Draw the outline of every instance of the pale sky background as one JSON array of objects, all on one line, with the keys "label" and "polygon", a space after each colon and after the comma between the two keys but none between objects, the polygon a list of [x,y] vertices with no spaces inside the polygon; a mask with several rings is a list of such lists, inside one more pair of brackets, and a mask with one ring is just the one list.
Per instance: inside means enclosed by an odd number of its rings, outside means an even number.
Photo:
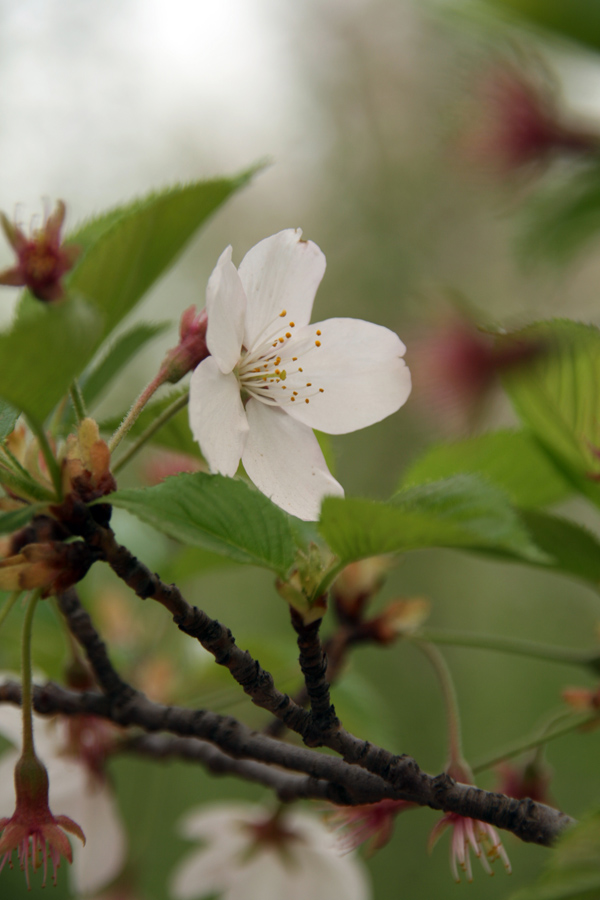
[{"label": "pale sky background", "polygon": [[[0,15],[0,208],[28,227],[32,217],[41,215],[44,199],[64,198],[68,208],[67,229],[79,220],[119,202],[175,182],[236,173],[264,156],[276,161],[252,186],[250,203],[260,215],[273,203],[280,208],[305,192],[327,128],[303,84],[298,58],[299,19],[310,11],[310,4],[289,4],[276,0],[22,0],[16,4],[1,0]],[[175,300],[177,311],[194,301],[203,304],[203,290]],[[0,320],[8,318],[16,292],[4,292]],[[6,265],[12,256],[5,242],[0,239],[0,265]],[[298,211],[291,201],[292,223],[297,226]],[[191,291],[181,281],[176,293]]]},{"label": "pale sky background", "polygon": [[[43,198],[67,201],[69,229],[83,218],[119,202],[178,181],[236,173],[262,157],[274,162],[247,190],[229,202],[201,237],[201,271],[192,273],[198,286],[190,285],[189,268],[169,275],[177,314],[191,302],[203,303],[205,279],[223,246],[232,241],[237,262],[254,241],[285,226],[315,227],[310,217],[311,201],[323,191],[335,135],[335,95],[321,105],[319,73],[330,72],[324,81],[339,91],[341,106],[348,105],[354,87],[348,65],[356,64],[359,90],[369,91],[369,79],[377,79],[367,100],[374,122],[392,109],[398,124],[397,144],[412,140],[419,122],[411,103],[421,103],[418,84],[427,66],[419,20],[430,5],[401,0],[385,6],[377,0],[91,0],[0,0],[0,208],[10,216],[17,210],[24,225],[43,210]],[[579,56],[577,70],[561,67],[578,106],[597,118],[600,105],[600,66]],[[396,59],[403,76],[399,83],[385,80],[385,60]],[[362,123],[348,139],[348,152],[360,160]],[[12,291],[3,292],[0,321],[10,315]],[[8,264],[12,254],[0,238],[0,266]],[[363,48],[371,51],[371,71],[361,72]],[[374,38],[355,50],[353,40],[372,31]],[[345,126],[352,126],[352,111],[345,110]],[[153,297],[145,311],[153,315]]]}]

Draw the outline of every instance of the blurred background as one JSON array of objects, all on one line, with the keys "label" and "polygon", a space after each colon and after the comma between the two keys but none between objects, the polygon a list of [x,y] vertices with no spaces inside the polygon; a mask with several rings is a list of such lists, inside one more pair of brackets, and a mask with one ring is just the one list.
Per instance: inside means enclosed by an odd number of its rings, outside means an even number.
[{"label": "blurred background", "polygon": [[[582,0],[502,0],[474,3],[397,0],[169,0],[0,0],[0,209],[26,224],[59,197],[68,204],[67,229],[102,209],[174,182],[235,173],[264,158],[269,165],[220,211],[135,316],[174,324],[144,353],[104,403],[104,413],[120,412],[155,373],[184,308],[203,304],[206,281],[223,247],[232,244],[236,264],[256,241],[285,227],[298,226],[326,252],[328,267],[315,307],[317,317],[348,316],[370,319],[398,331],[415,375],[415,394],[399,414],[365,431],[331,440],[337,475],[349,495],[385,498],[395,489],[402,471],[432,442],[514,420],[499,390],[477,398],[451,379],[466,358],[460,348],[481,339],[469,323],[510,328],[561,314],[598,323],[599,244],[591,224],[562,238],[563,254],[548,239],[546,211],[560,189],[585,176],[579,156],[587,151],[585,136],[600,133],[600,6]],[[576,647],[595,642],[600,609],[596,594],[564,578],[438,550],[408,555],[388,580],[377,605],[399,596],[425,596],[432,602],[431,626],[513,635]],[[83,592],[112,645],[115,659],[153,697],[208,705],[260,726],[264,720],[199,651],[173,632],[162,613],[125,594],[109,573],[93,570]],[[345,724],[358,734],[414,756],[426,770],[437,773],[445,764],[445,722],[438,687],[425,659],[407,643],[381,650],[359,649],[333,697]],[[190,805],[225,797],[263,798],[261,791],[230,779],[212,780],[197,768],[120,758],[110,766],[132,845],[126,900],[165,900],[168,874],[187,846],[174,833],[175,822]],[[230,625],[238,641],[275,672],[282,689],[294,690],[296,650],[285,607],[265,572],[230,567],[198,574],[190,560],[173,563],[173,545],[124,515],[115,517],[116,535],[166,580],[177,575],[189,600]],[[452,647],[445,652],[457,683],[468,760],[475,763],[530,733],[536,722],[559,705],[562,687],[592,684],[585,671]],[[376,899],[438,897],[503,898],[535,877],[549,852],[505,838],[515,874],[489,879],[474,861],[474,884],[454,886],[447,862],[448,836],[427,856],[427,835],[439,816],[428,809],[398,818],[392,843],[369,861]],[[515,145],[496,132],[507,94],[494,94],[498,71],[532,85],[581,146]],[[555,803],[576,817],[600,794],[597,732],[567,736],[547,748]],[[38,667],[58,676],[62,663],[54,614],[44,606],[36,638]],[[26,897],[22,874],[4,869],[0,877],[2,896]],[[0,638],[4,668],[14,662],[17,633],[5,628]],[[0,321],[10,318],[11,290],[0,297]],[[440,364],[440,346],[456,348],[446,372]],[[71,897],[64,871],[52,897]],[[570,510],[596,528],[594,516],[573,505]],[[498,785],[491,771],[478,780],[483,788]],[[10,251],[1,245],[0,268],[10,263]]]}]

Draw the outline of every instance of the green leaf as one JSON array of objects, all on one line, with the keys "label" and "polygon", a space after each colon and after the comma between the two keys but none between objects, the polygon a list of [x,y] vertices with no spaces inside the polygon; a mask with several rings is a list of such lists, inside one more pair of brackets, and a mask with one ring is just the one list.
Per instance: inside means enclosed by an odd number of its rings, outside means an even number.
[{"label": "green leaf", "polygon": [[48,305],[37,302],[25,291],[12,328],[0,336],[0,398],[40,421],[46,417],[91,359],[103,341],[174,262],[194,233],[233,192],[248,183],[256,168],[231,179],[221,179],[170,188],[104,214],[69,236],[69,241],[79,244],[84,251],[66,280],[70,296],[64,303]]},{"label": "green leaf", "polygon": [[266,567],[284,575],[294,562],[295,548],[288,516],[264,496],[243,482],[217,475],[195,473],[174,476],[153,487],[136,490],[122,490],[102,500],[125,509],[169,536],[189,545],[196,546],[227,556],[239,562]]},{"label": "green leaf", "polygon": [[152,324],[143,322],[135,325],[117,338],[102,358],[82,380],[82,391],[86,405],[91,408],[97,399],[119,373],[133,358],[142,347],[156,336],[164,332],[170,326],[168,322]]},{"label": "green leaf", "polygon": [[53,305],[39,303],[23,306],[11,329],[0,335],[0,397],[19,411],[24,411],[41,423],[68,390],[71,384],[94,352],[102,326],[101,316],[90,304],[80,298],[71,297],[59,304]]},{"label": "green leaf", "polygon": [[595,536],[585,528],[573,522],[535,510],[521,510],[521,518],[534,543],[552,560],[548,566],[558,571],[581,578],[592,584],[597,590],[600,586],[600,544]]},{"label": "green leaf", "polygon": [[449,477],[461,473],[477,473],[504,490],[513,504],[525,507],[543,506],[560,501],[572,490],[572,486],[563,478],[530,434],[511,430],[504,430],[489,433],[459,441],[436,445],[415,461],[404,475],[402,481],[404,488]]},{"label": "green leaf", "polygon": [[578,172],[562,180],[553,181],[546,189],[539,192],[528,202],[522,213],[518,238],[518,255],[526,266],[537,260],[549,261],[557,265],[563,265],[586,246],[600,231],[600,167],[596,166]]},{"label": "green leaf", "polygon": [[166,570],[164,564],[161,568],[161,576],[164,581],[180,584],[185,581],[214,571],[237,567],[238,563],[234,560],[219,554],[210,552],[197,546],[187,546],[181,548],[178,553],[172,554],[168,560]]},{"label": "green leaf", "polygon": [[600,9],[597,4],[588,0],[517,0],[491,0],[492,5],[504,12],[515,13],[534,25],[554,32],[561,37],[577,41],[595,50],[600,50]]},{"label": "green leaf", "polygon": [[510,900],[596,900],[600,895],[600,811],[594,811],[565,833],[556,844],[543,873],[533,885],[510,895]]},{"label": "green leaf", "polygon": [[37,514],[46,506],[43,504],[32,504],[18,509],[5,512],[0,512],[0,534],[8,534],[18,530],[24,526]]},{"label": "green leaf", "polygon": [[0,401],[0,443],[2,443],[13,431],[20,413],[4,402]]},{"label": "green leaf", "polygon": [[246,184],[256,171],[256,167],[236,177],[199,182],[166,189],[106,214],[98,222],[91,222],[69,239],[88,247],[67,281],[70,289],[87,297],[95,303],[104,315],[104,327],[101,337],[106,337],[175,261],[195,232],[232,193]]},{"label": "green leaf", "polygon": [[326,498],[322,507],[320,531],[332,549],[344,563],[376,555],[432,547],[449,547],[507,555],[515,559],[541,564],[549,560],[533,543],[519,517],[502,491],[476,476],[458,475],[452,478],[401,491],[388,504],[356,499]]},{"label": "green leaf", "polygon": [[600,330],[596,327],[566,320],[539,323],[499,340],[513,342],[519,340],[538,342],[541,350],[528,364],[515,368],[504,376],[504,383],[518,415],[531,430],[563,474],[573,485],[596,503],[600,505],[600,459],[594,451],[600,446]]},{"label": "green leaf", "polygon": [[[202,459],[198,444],[193,439],[189,424],[187,406],[177,413],[153,435],[147,443]],[[149,403],[144,409],[127,435],[127,440],[135,440],[156,420],[159,415],[188,390],[188,388],[172,391],[162,399]],[[126,410],[122,415],[111,418],[100,423],[100,429],[103,434],[110,435],[118,428],[124,417]]]}]

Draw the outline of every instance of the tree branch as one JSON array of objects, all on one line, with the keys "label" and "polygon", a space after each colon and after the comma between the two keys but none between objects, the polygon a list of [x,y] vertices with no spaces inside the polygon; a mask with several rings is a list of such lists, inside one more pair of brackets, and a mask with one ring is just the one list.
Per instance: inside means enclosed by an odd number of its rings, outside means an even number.
[{"label": "tree branch", "polygon": [[321,779],[286,772],[266,764],[247,760],[238,760],[229,756],[212,744],[193,738],[179,738],[162,735],[144,735],[125,740],[116,748],[115,753],[132,753],[147,756],[158,760],[174,758],[200,763],[212,773],[218,776],[225,775],[233,775],[248,781],[255,782],[273,790],[279,799],[283,802],[305,799],[328,801],[342,806],[347,802],[345,792],[332,783]]},{"label": "tree branch", "polygon": [[180,630],[199,641],[203,647],[213,655],[217,664],[226,667],[254,704],[269,711],[278,718],[291,730],[299,734],[310,744],[312,737],[312,723],[310,714],[290,698],[275,687],[273,678],[249,653],[238,648],[230,630],[198,608],[190,605],[175,585],[166,585],[126,548],[118,544],[111,529],[100,526],[89,517],[83,535],[91,545],[100,550],[104,559],[118,576],[142,599],[152,598],[167,609]]},{"label": "tree branch", "polygon": [[[111,702],[110,698],[94,692],[77,693],[49,683],[34,689],[34,707],[39,714],[96,715],[122,725],[137,725],[150,732],[162,730],[183,737],[200,738],[218,746],[226,755],[239,760],[250,760],[274,765],[332,783],[339,791],[340,802],[352,805],[375,802],[387,798],[408,800],[421,805],[478,819],[510,831],[525,841],[549,846],[574,820],[560,811],[528,799],[518,800],[456,782],[446,774],[431,776],[421,770],[415,760],[407,756],[395,756],[366,742],[353,741],[363,746],[363,762],[368,759],[371,768],[381,768],[380,778],[345,760],[275,740],[252,731],[233,718],[201,710],[191,710],[154,703],[138,693],[125,704]],[[16,682],[0,684],[0,702],[21,703],[21,688]]]},{"label": "tree branch", "polygon": [[297,642],[300,653],[299,662],[305,681],[306,692],[310,702],[312,724],[319,737],[313,743],[317,746],[333,736],[342,727],[330,698],[329,683],[327,679],[328,659],[319,636],[321,620],[305,624],[300,614],[290,607],[292,624],[297,634]]}]

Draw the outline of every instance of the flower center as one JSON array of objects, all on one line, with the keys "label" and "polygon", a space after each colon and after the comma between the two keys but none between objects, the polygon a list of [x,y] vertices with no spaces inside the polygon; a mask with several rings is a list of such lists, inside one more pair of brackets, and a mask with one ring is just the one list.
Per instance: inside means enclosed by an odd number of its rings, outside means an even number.
[{"label": "flower center", "polygon": [[324,393],[324,388],[313,382],[310,374],[312,354],[321,348],[323,336],[319,328],[312,333],[299,338],[295,332],[295,323],[287,320],[287,312],[283,309],[275,321],[267,328],[254,347],[243,352],[236,373],[242,390],[262,403],[282,406],[300,402],[309,403]]}]

